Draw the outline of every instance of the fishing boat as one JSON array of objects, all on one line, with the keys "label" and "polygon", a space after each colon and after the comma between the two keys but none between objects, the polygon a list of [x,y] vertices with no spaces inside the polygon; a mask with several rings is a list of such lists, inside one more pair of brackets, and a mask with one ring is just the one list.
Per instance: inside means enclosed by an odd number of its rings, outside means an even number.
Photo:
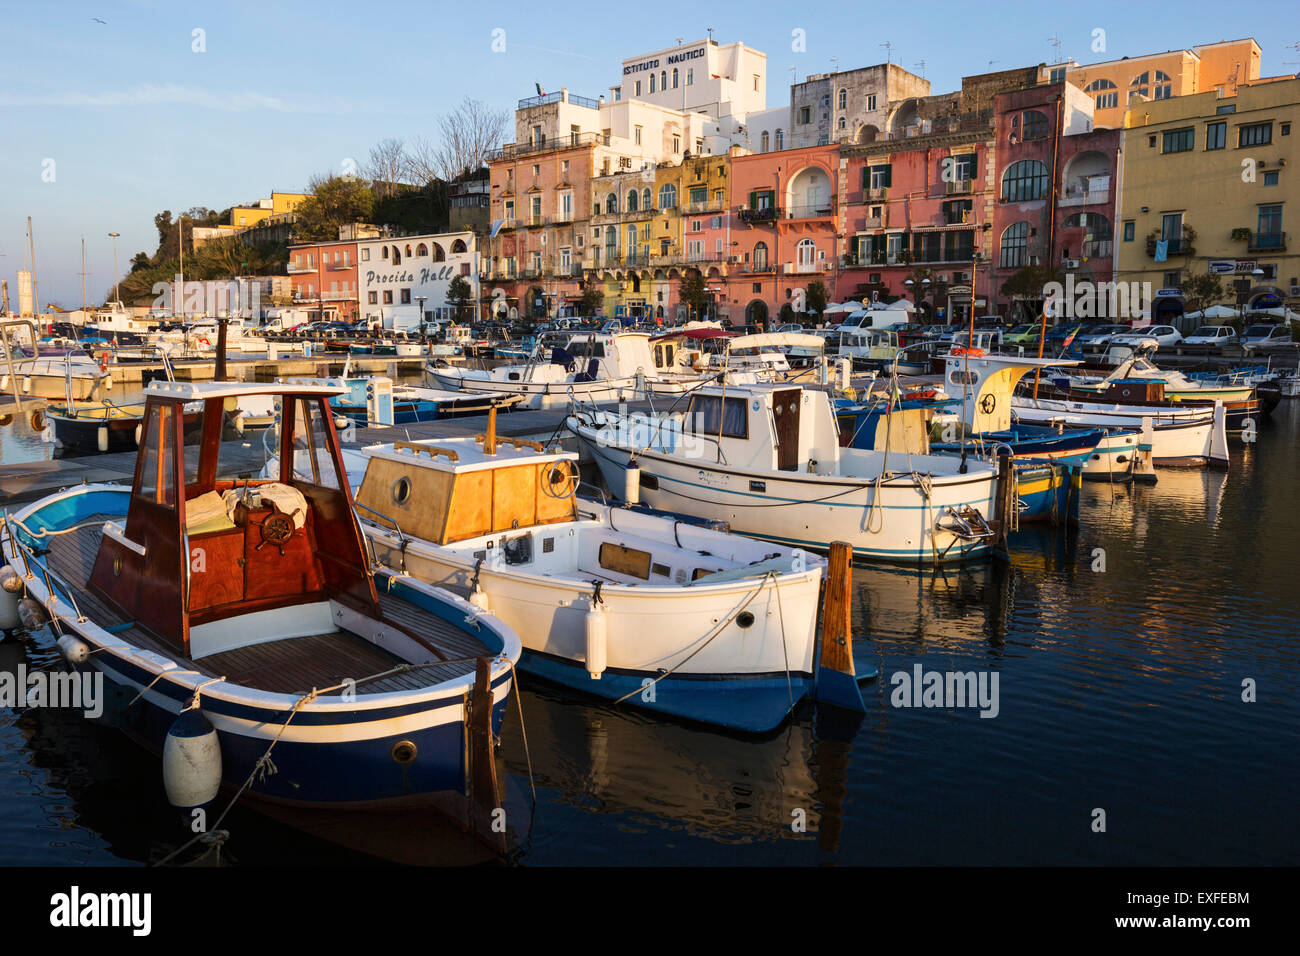
[{"label": "fishing boat", "polygon": [[[164,786],[172,805],[189,808],[210,804],[223,789],[237,798],[295,807],[334,810],[436,804],[464,810],[470,791],[477,807],[496,799],[491,736],[500,729],[521,648],[515,632],[497,618],[448,592],[385,570],[373,571],[347,482],[327,400],[340,390],[317,385],[154,382],[147,388],[144,430],[132,486],[84,485],[59,492],[4,516],[2,553],[25,592],[51,616],[65,661],[73,670],[98,675],[113,689],[111,717],[133,738],[162,756]],[[274,480],[223,479],[221,424],[227,400],[272,393],[281,402],[280,457],[285,464]],[[203,406],[202,441],[193,451],[183,444],[183,409],[196,401]],[[297,452],[306,478],[289,470]]]},{"label": "fishing boat", "polygon": [[1150,357],[1156,347],[1153,339],[1136,348],[1133,355],[1123,361],[1105,376],[1074,375],[1058,373],[1048,376],[1050,389],[1043,392],[1043,397],[1055,397],[1081,401],[1099,401],[1142,402],[1150,404],[1210,405],[1222,401],[1227,413],[1227,428],[1230,432],[1243,430],[1247,420],[1257,421],[1271,413],[1277,402],[1275,398],[1263,407],[1253,384],[1225,380],[1220,376],[1192,378],[1179,371],[1158,369]]},{"label": "fishing boat", "polygon": [[[107,352],[94,358],[77,348],[61,356],[40,355],[13,362],[13,372],[22,393],[44,398],[67,398],[71,400],[96,400],[101,392],[111,388],[113,383]],[[0,391],[14,391],[8,367],[4,367],[0,376]]]},{"label": "fishing boat", "polygon": [[[1102,428],[1114,433],[1120,430],[1138,430],[1142,436],[1135,446],[1142,451],[1149,450],[1152,464],[1159,466],[1227,466],[1229,459],[1227,440],[1226,412],[1220,402],[1211,407],[1199,405],[1151,405],[1072,401],[1016,395],[1012,403],[1013,420],[1021,423],[1045,425],[1062,430]],[[1096,460],[1094,474],[1111,465],[1103,457]],[[1108,441],[1107,448],[1123,454],[1124,445]]]},{"label": "fishing boat", "polygon": [[539,443],[496,438],[494,414],[485,434],[414,443],[397,442],[360,449],[369,460],[355,497],[365,530],[379,563],[438,587],[458,590],[477,606],[487,607],[520,635],[525,652],[520,669],[572,689],[652,712],[741,731],[762,732],[775,728],[809,691],[813,682],[818,596],[825,560],[817,556],[680,521],[578,497],[577,454],[545,451]]},{"label": "fishing boat", "polygon": [[388,425],[403,425],[485,414],[491,409],[508,409],[520,403],[522,399],[516,395],[476,391],[435,389],[422,386],[398,384],[383,376],[346,377],[346,369],[344,377],[327,381],[341,385],[347,390],[330,403],[337,412],[359,425],[381,424]]},{"label": "fishing boat", "polygon": [[464,390],[519,395],[523,397],[522,406],[531,409],[559,407],[573,398],[601,403],[631,399],[636,393],[639,373],[654,372],[646,333],[583,333],[563,336],[564,345],[547,348],[544,342],[525,364],[499,366],[490,370],[454,367],[436,359],[425,365],[426,375],[436,387],[448,390]]},{"label": "fishing boat", "polygon": [[790,546],[823,549],[833,540],[847,540],[856,556],[909,563],[957,561],[986,554],[1000,537],[996,511],[998,470],[993,464],[936,455],[842,448],[828,393],[796,385],[720,385],[697,386],[685,409],[651,418],[577,405],[565,422],[595,459],[608,486],[621,489],[630,465],[638,466],[640,498],[653,507],[727,522],[733,530]]}]

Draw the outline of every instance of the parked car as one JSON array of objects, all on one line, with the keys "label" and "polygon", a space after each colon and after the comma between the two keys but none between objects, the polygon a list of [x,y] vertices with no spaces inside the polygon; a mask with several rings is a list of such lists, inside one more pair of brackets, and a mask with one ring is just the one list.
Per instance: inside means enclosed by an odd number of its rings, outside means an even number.
[{"label": "parked car", "polygon": [[1191,334],[1184,338],[1177,348],[1179,353],[1188,352],[1207,352],[1216,350],[1224,345],[1232,343],[1236,340],[1236,334],[1234,329],[1228,326],[1205,326],[1197,329]]},{"label": "parked car", "polygon": [[1130,332],[1130,327],[1126,324],[1103,324],[1082,328],[1073,344],[1081,351],[1103,352],[1114,336]]},{"label": "parked car", "polygon": [[1260,352],[1267,352],[1292,348],[1294,345],[1291,332],[1288,326],[1283,324],[1257,324],[1249,327],[1241,334],[1240,343],[1247,356]]},{"label": "parked car", "polygon": [[1041,325],[1037,323],[1014,326],[1010,331],[1004,334],[1003,339],[1004,344],[1009,346],[1030,345],[1036,345],[1041,334]]},{"label": "parked car", "polygon": [[1151,325],[1137,329],[1133,329],[1124,334],[1118,335],[1111,339],[1109,345],[1121,345],[1131,347],[1148,340],[1155,340],[1161,349],[1177,346],[1184,339],[1175,327],[1167,325]]},{"label": "parked car", "polygon": [[1063,347],[1065,341],[1072,335],[1076,335],[1077,341],[1077,333],[1083,329],[1082,324],[1068,323],[1050,328],[1046,337],[1046,346],[1050,349],[1059,349]]}]

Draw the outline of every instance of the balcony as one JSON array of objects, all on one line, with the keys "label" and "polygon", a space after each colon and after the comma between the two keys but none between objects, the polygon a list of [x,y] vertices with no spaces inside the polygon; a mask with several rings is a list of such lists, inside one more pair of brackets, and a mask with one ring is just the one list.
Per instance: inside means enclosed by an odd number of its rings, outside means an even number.
[{"label": "balcony", "polygon": [[1248,252],[1281,252],[1286,250],[1286,233],[1282,232],[1268,233],[1257,233],[1252,233],[1252,237],[1248,243]]},{"label": "balcony", "polygon": [[742,274],[772,274],[776,272],[776,267],[774,263],[764,262],[751,262],[739,264],[738,271]]},{"label": "balcony", "polygon": [[889,187],[877,187],[867,189],[867,196],[868,200],[884,200],[889,198]]},{"label": "balcony", "polygon": [[809,263],[785,263],[783,272],[788,275],[798,275],[817,274],[831,271],[831,264],[830,260],[822,260]]},{"label": "balcony", "polygon": [[773,223],[782,215],[779,207],[765,207],[755,209],[743,208],[739,209],[739,217],[742,223],[750,224]]},{"label": "balcony", "polygon": [[331,263],[326,266],[327,271],[347,271],[352,270],[356,264],[346,261],[338,263]]},{"label": "balcony", "polygon": [[519,221],[513,217],[507,217],[502,220],[500,231],[513,230],[519,227]]},{"label": "balcony", "polygon": [[1069,186],[1062,192],[1058,205],[1062,207],[1068,207],[1107,203],[1109,199],[1109,189],[1093,190],[1087,190],[1077,186]]},{"label": "balcony", "polygon": [[973,192],[973,180],[969,179],[960,179],[956,181],[951,181],[946,183],[946,195],[964,195]]},{"label": "balcony", "polygon": [[817,203],[792,206],[787,211],[786,219],[799,219],[830,218],[833,213],[833,207],[828,203]]},{"label": "balcony", "polygon": [[535,214],[528,217],[524,224],[527,228],[537,228],[545,225],[546,221],[545,217],[540,214]]},{"label": "balcony", "polygon": [[543,137],[522,143],[509,144],[488,152],[487,162],[500,161],[550,151],[554,151],[585,146],[594,146],[600,143],[608,144],[599,133],[593,132],[567,134],[549,138]]},{"label": "balcony", "polygon": [[301,265],[290,262],[287,266],[287,274],[291,275],[312,273],[316,272],[316,268],[312,266]]},{"label": "balcony", "polygon": [[682,207],[681,212],[688,215],[695,214],[720,213],[724,211],[725,205],[723,199],[713,199],[702,202],[688,203]]},{"label": "balcony", "polygon": [[[517,109],[523,109],[565,101],[565,95],[563,91],[521,99],[517,103]],[[599,109],[600,104],[598,100],[568,93],[567,103],[592,109]]]}]

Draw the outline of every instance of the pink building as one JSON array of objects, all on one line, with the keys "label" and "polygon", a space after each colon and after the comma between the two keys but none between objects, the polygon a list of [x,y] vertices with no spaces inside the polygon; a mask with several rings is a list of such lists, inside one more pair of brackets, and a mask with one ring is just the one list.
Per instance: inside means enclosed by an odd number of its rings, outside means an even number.
[{"label": "pink building", "polygon": [[811,282],[820,281],[832,298],[838,279],[838,243],[837,238],[839,146],[810,147],[733,157],[731,167],[731,209],[730,216],[732,263],[727,280],[727,294],[732,322],[762,325],[794,320],[793,313],[803,311],[802,300]]}]

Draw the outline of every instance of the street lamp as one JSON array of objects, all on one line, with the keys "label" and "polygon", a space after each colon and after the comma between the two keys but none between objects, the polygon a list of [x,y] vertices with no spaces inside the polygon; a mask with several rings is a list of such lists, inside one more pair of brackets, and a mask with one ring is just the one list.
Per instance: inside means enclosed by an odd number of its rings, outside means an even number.
[{"label": "street lamp", "polygon": [[107,235],[113,239],[114,257],[115,293],[115,301],[120,302],[119,281],[117,250],[117,243],[116,241],[120,234],[115,232],[111,232]]},{"label": "street lamp", "polygon": [[424,331],[425,315],[423,306],[427,298],[426,296],[415,296],[417,304],[418,302],[419,316],[417,326],[422,335]]}]

